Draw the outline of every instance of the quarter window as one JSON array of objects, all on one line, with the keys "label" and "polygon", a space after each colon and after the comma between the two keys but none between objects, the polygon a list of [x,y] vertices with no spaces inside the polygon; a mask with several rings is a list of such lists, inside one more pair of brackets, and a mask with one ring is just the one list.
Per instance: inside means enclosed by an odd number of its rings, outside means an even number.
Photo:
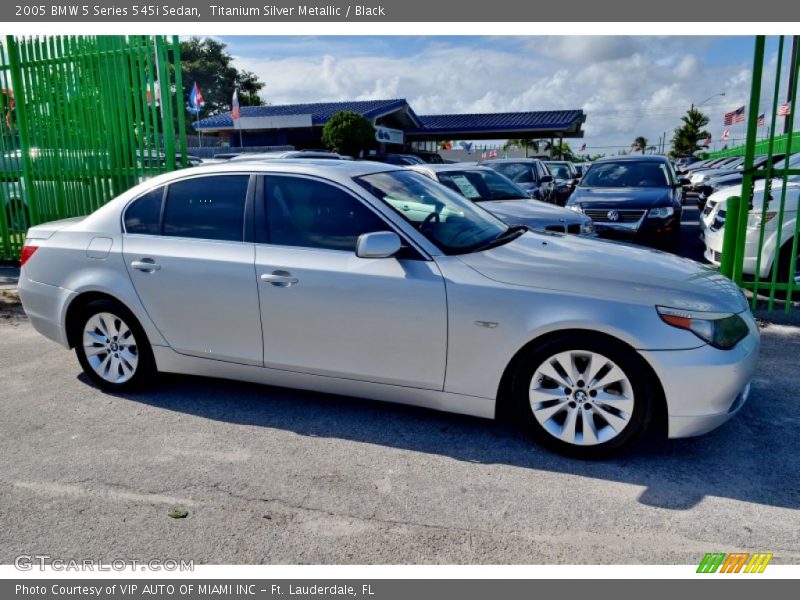
[{"label": "quarter window", "polygon": [[295,177],[274,176],[266,178],[265,190],[267,211],[268,240],[271,244],[335,250],[354,251],[360,234],[390,230],[384,221],[353,196],[328,184],[308,179]]},{"label": "quarter window", "polygon": [[214,176],[193,178],[170,184],[168,188],[164,217],[163,234],[169,236],[197,238],[226,241],[243,241],[245,203],[249,179],[249,175],[216,175]]},{"label": "quarter window", "polygon": [[125,231],[130,234],[138,234],[159,235],[161,208],[164,188],[160,187],[145,194],[132,202],[125,212]]}]

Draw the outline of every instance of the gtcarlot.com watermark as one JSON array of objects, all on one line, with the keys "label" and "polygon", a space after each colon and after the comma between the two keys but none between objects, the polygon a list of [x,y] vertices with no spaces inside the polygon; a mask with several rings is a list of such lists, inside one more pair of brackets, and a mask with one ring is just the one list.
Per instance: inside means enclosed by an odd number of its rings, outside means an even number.
[{"label": "gtcarlot.com watermark", "polygon": [[160,571],[194,571],[194,561],[182,559],[154,559],[148,560],[126,559],[63,559],[44,554],[18,555],[14,561],[14,565],[17,570],[24,571],[36,570],[89,572]]}]

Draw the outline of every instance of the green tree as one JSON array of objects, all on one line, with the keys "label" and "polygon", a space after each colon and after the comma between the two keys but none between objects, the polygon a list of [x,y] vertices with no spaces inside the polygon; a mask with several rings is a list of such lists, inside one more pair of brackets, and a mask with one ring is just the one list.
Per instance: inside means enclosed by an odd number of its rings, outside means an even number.
[{"label": "green tree", "polygon": [[339,111],[333,115],[323,128],[322,141],[329,149],[358,158],[362,151],[367,150],[375,145],[375,130],[371,123],[360,114],[349,111]]},{"label": "green tree", "polygon": [[233,57],[226,51],[227,45],[211,38],[193,37],[180,43],[183,92],[184,104],[188,105],[188,98],[192,87],[196,81],[200,88],[206,105],[201,116],[207,116],[230,110],[232,98],[235,89],[239,89],[239,101],[241,106],[259,106],[264,104],[259,94],[265,85],[254,73],[244,70],[238,70],[233,64]]},{"label": "green tree", "polygon": [[681,119],[683,123],[681,126],[675,129],[671,142],[672,146],[672,155],[677,157],[686,156],[690,156],[703,148],[699,143],[709,137],[710,133],[703,128],[709,123],[709,118],[696,108],[692,107],[687,112]]},{"label": "green tree", "polygon": [[645,154],[648,144],[647,139],[643,136],[637,136],[634,141],[634,146],[643,154]]},{"label": "green tree", "polygon": [[508,139],[503,146],[503,150],[506,151],[515,147],[524,148],[526,152],[527,157],[530,149],[534,154],[543,153],[548,153],[551,148],[550,140],[525,138],[519,138],[517,139]]}]

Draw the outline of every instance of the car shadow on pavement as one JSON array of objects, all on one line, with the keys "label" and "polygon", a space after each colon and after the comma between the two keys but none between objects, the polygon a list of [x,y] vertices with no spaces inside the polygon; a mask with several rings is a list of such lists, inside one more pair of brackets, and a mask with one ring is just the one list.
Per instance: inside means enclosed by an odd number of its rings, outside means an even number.
[{"label": "car shadow on pavement", "polygon": [[[689,510],[709,495],[793,509],[800,508],[800,491],[797,475],[800,470],[800,455],[797,451],[797,418],[775,405],[780,401],[763,388],[753,390],[752,399],[735,418],[714,432],[701,437],[681,440],[646,439],[622,454],[599,461],[583,461],[559,456],[537,445],[513,424],[438,412],[421,408],[224,380],[160,374],[158,384],[145,391],[118,396],[130,401],[226,423],[262,427],[266,436],[272,428],[311,437],[341,439],[445,456],[461,461],[482,464],[504,464],[535,471],[540,470],[642,486],[639,503],[672,510]],[[80,379],[89,386],[89,379],[81,374]]]}]

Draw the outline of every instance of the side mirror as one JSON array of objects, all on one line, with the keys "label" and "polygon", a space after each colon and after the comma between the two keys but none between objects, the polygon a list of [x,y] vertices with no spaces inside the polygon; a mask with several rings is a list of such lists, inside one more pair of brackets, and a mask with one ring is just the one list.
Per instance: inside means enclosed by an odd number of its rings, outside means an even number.
[{"label": "side mirror", "polygon": [[360,235],[357,242],[356,249],[356,255],[361,258],[389,258],[395,255],[400,251],[402,244],[400,237],[395,232],[375,232]]},{"label": "side mirror", "polygon": [[540,183],[549,183],[553,182],[553,177],[550,175],[544,175],[539,178]]}]

